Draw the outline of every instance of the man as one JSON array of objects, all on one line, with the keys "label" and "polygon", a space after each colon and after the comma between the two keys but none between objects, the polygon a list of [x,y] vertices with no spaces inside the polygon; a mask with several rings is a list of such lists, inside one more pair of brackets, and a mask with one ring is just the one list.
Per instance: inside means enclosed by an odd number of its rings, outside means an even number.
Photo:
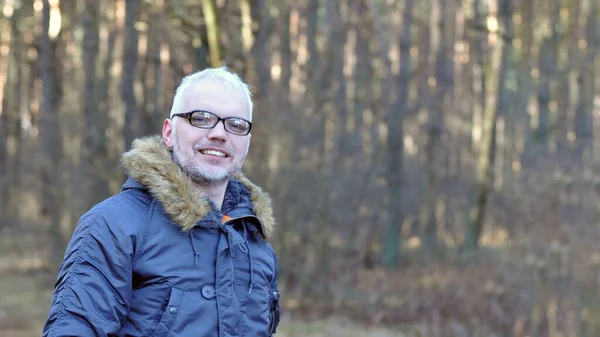
[{"label": "man", "polygon": [[253,104],[248,86],[224,67],[207,69],[184,78],[175,95],[170,118],[165,120],[162,131],[162,139],[158,136],[136,140],[131,150],[123,156],[123,165],[129,177],[118,194],[95,206],[81,218],[70,242],[59,271],[48,319],[42,336],[273,336],[279,320],[278,263],[275,253],[268,242],[275,225],[269,197],[240,173],[249,147]]}]

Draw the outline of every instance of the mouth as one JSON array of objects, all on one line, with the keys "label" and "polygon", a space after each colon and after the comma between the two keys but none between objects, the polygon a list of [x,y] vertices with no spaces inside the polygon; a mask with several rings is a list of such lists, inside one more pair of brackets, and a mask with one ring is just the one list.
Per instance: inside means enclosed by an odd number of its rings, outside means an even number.
[{"label": "mouth", "polygon": [[219,157],[223,158],[228,157],[228,154],[222,151],[213,149],[203,149],[198,151],[204,155]]}]

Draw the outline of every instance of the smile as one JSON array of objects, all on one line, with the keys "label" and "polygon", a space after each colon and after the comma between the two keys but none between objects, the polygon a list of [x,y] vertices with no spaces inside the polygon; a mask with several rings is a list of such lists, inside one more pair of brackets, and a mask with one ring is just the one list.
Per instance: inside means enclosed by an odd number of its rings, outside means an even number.
[{"label": "smile", "polygon": [[226,157],[226,154],[220,151],[214,150],[201,150],[200,153],[207,155],[217,156],[222,157]]}]

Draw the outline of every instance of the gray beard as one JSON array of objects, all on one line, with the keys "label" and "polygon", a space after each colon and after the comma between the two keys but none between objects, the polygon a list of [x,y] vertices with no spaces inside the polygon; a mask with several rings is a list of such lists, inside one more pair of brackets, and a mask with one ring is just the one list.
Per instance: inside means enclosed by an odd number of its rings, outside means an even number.
[{"label": "gray beard", "polygon": [[[175,163],[177,163],[184,173],[186,173],[195,184],[201,186],[206,186],[206,187],[222,185],[232,179],[234,175],[230,171],[225,175],[218,175],[211,172],[207,173],[195,167],[193,163],[183,162],[177,155],[173,150],[172,156]],[[239,172],[241,168],[236,168],[236,172]]]},{"label": "gray beard", "polygon": [[217,186],[229,181],[233,177],[229,174],[226,176],[217,178],[209,177],[203,175],[199,172],[195,171],[185,171],[190,178],[196,185],[209,187],[213,186]]}]

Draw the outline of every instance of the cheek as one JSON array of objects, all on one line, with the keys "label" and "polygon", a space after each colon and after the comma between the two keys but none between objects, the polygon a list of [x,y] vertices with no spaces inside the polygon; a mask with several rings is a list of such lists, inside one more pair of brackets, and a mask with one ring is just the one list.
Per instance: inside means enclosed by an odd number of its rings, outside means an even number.
[{"label": "cheek", "polygon": [[189,132],[182,132],[178,134],[177,133],[177,137],[175,137],[175,141],[177,142],[179,147],[185,148],[193,146],[193,145],[198,141],[193,138],[193,134]]},{"label": "cheek", "polygon": [[188,158],[193,155],[193,151],[191,149],[190,141],[184,136],[179,135],[181,136],[174,138],[174,148],[177,152],[179,157],[182,158]]},{"label": "cheek", "polygon": [[245,157],[247,154],[249,147],[249,141],[245,140],[243,141],[241,141],[235,144],[236,154],[237,152],[238,156]]}]

